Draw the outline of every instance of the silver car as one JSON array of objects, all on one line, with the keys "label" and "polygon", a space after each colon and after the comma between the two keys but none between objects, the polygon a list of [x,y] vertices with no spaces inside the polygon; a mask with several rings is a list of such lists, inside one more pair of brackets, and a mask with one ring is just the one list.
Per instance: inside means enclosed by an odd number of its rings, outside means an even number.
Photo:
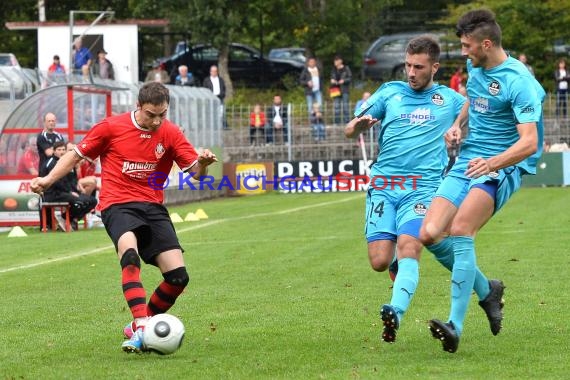
[{"label": "silver car", "polygon": [[440,61],[442,64],[438,77],[445,76],[447,67],[446,62],[455,61],[454,65],[465,60],[461,57],[461,50],[459,39],[455,37],[446,37],[444,33],[410,32],[382,36],[372,43],[367,50],[364,56],[362,71],[362,79],[378,80],[382,81],[405,78],[404,64],[406,47],[409,41],[414,38],[421,35],[429,35],[435,38],[441,44],[441,52]]},{"label": "silver car", "polygon": [[10,98],[13,90],[14,97],[19,98],[23,98],[25,94],[25,86],[24,75],[17,59],[13,53],[0,53],[0,99]]},{"label": "silver car", "polygon": [[277,48],[269,50],[268,58],[274,60],[285,60],[299,62],[305,65],[306,57],[306,52],[304,48],[298,48],[295,47],[291,48]]}]

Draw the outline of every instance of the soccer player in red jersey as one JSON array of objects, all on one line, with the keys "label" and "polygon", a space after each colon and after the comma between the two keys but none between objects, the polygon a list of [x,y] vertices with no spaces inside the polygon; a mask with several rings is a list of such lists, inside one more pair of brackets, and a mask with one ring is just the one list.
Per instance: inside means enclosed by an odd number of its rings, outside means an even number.
[{"label": "soccer player in red jersey", "polygon": [[[175,162],[185,172],[189,172],[196,180],[206,174],[208,166],[217,161],[215,154],[206,149],[198,153],[184,136],[180,128],[166,119],[170,99],[168,89],[159,82],[149,82],[140,88],[136,110],[107,118],[94,125],[82,141],[71,151],[61,158],[49,175],[32,180],[31,189],[40,194],[58,179],[66,175],[82,159],[92,161],[99,157],[101,161],[101,187],[99,205],[104,225],[116,248],[122,271],[122,286],[124,295],[134,319],[124,330],[127,340],[122,343],[123,351],[139,353],[144,350],[143,343],[144,325],[150,316],[166,312],[170,308],[189,282],[189,278],[183,258],[182,250],[167,210],[163,205],[163,183]],[[140,279],[141,259],[146,263],[158,266],[164,278],[147,303],[145,290]]]}]

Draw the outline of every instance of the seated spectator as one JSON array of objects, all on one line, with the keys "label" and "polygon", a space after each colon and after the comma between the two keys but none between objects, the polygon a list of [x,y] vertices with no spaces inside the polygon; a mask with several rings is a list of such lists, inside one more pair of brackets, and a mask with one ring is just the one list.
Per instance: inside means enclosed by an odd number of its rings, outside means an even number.
[{"label": "seated spectator", "polygon": [[[98,187],[97,179],[94,174],[95,172],[95,164],[90,162],[86,160],[82,160],[73,170],[71,179],[73,188],[81,194],[84,194],[89,196],[93,196]],[[74,150],[75,144],[69,141],[66,148],[67,152]]]},{"label": "seated spectator", "polygon": [[273,100],[273,104],[267,108],[266,115],[267,121],[266,136],[266,140],[268,144],[273,144],[274,140],[274,136],[276,136],[276,131],[282,130],[283,142],[288,145],[288,114],[287,107],[282,104],[282,99],[280,95],[275,95]]},{"label": "seated spectator", "polygon": [[189,71],[187,66],[185,65],[180,65],[178,68],[178,74],[175,79],[175,85],[190,86],[194,86],[195,84],[194,78],[192,73],[190,72]]},{"label": "seated spectator", "polygon": [[20,174],[30,174],[36,176],[38,175],[39,161],[39,155],[35,146],[35,140],[33,145],[29,141],[25,141],[21,146],[23,153],[20,157],[18,162],[17,173]]},{"label": "seated spectator", "polygon": [[310,116],[310,121],[312,126],[314,141],[317,143],[321,141],[324,141],[326,136],[325,131],[325,126],[323,116],[320,107],[319,103],[315,102],[312,107],[312,110]]},{"label": "seated spectator", "polygon": [[[83,194],[79,194],[74,186],[73,180],[73,176],[71,173],[57,181],[44,193],[43,198],[45,202],[68,202],[70,205],[70,217],[72,228],[78,230],[78,220],[83,218],[87,214],[96,206],[97,202],[95,197]],[[62,141],[58,141],[53,145],[54,151],[53,156],[49,158],[45,164],[45,168],[40,171],[48,173],[54,168],[58,161],[66,152],[66,144]],[[56,218],[60,227],[65,231],[65,215],[60,215],[56,214]]]},{"label": "seated spectator", "polygon": [[250,145],[258,145],[259,141],[257,134],[259,133],[263,140],[264,134],[265,136],[264,126],[266,122],[265,113],[261,109],[261,105],[256,103],[253,110],[250,114],[250,123],[249,121],[250,129]]}]

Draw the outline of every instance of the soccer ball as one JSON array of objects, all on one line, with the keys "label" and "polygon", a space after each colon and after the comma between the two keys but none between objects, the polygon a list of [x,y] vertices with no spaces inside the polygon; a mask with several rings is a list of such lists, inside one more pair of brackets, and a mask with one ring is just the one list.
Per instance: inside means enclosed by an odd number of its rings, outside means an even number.
[{"label": "soccer ball", "polygon": [[150,318],[146,324],[143,337],[144,346],[149,351],[153,351],[159,354],[165,355],[172,354],[180,348],[185,334],[185,329],[183,323],[176,317],[170,314],[158,314]]}]

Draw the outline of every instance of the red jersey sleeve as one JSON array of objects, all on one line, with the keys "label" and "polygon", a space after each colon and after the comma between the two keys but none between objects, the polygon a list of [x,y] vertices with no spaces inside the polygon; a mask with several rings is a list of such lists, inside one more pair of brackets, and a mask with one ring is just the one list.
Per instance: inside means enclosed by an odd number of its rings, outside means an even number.
[{"label": "red jersey sleeve", "polygon": [[198,158],[198,154],[195,149],[180,130],[177,127],[173,137],[174,139],[174,160],[178,166],[182,171],[185,171],[192,167],[196,163]]},{"label": "red jersey sleeve", "polygon": [[110,130],[108,122],[104,120],[91,128],[82,141],[77,144],[75,148],[79,155],[92,162],[103,153],[110,136]]}]

